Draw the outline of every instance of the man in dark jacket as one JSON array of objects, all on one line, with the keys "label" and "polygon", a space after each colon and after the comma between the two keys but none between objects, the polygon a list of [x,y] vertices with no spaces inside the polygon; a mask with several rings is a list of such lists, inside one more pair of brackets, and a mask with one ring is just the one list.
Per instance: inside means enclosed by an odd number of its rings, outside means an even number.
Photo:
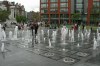
[{"label": "man in dark jacket", "polygon": [[33,35],[34,24],[32,22],[30,26],[31,26],[32,33],[32,37]]},{"label": "man in dark jacket", "polygon": [[37,23],[34,25],[35,31],[35,35],[37,35],[38,27],[39,27]]}]

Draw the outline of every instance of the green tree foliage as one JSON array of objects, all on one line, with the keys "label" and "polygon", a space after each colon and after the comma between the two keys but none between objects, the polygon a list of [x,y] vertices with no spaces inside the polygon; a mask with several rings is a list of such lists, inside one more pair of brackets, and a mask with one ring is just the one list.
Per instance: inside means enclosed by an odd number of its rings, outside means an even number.
[{"label": "green tree foliage", "polygon": [[18,16],[17,14],[16,19],[18,23],[26,23],[27,19],[25,16]]},{"label": "green tree foliage", "polygon": [[32,21],[36,21],[36,22],[41,20],[40,13],[38,12],[31,11],[27,13],[28,20]]},{"label": "green tree foliage", "polygon": [[10,12],[5,10],[0,9],[0,21],[5,22],[3,21],[7,21],[5,20],[10,18],[9,17]]},{"label": "green tree foliage", "polygon": [[80,13],[76,13],[72,14],[71,18],[73,21],[74,22],[80,19],[81,16]]},{"label": "green tree foliage", "polygon": [[16,21],[19,23],[21,23],[21,19],[20,16],[17,15],[16,17]]},{"label": "green tree foliage", "polygon": [[33,20],[36,21],[40,21],[40,17],[39,12],[33,12]]}]

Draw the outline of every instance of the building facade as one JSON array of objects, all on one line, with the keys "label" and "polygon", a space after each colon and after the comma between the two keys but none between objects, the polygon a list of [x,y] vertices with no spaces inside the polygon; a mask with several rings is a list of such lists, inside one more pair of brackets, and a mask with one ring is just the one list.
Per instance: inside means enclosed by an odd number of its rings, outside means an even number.
[{"label": "building facade", "polygon": [[5,10],[7,10],[7,8],[3,3],[2,5],[2,1],[0,1],[0,9]]},{"label": "building facade", "polygon": [[16,16],[18,15],[22,16],[26,16],[26,12],[24,6],[18,3],[12,2],[10,2],[6,0],[2,1],[0,1],[0,7],[3,11],[4,10],[10,11],[9,19],[14,22],[16,21]]},{"label": "building facade", "polygon": [[[40,14],[42,18],[42,20],[49,23],[50,24],[55,23],[59,25],[65,23],[69,23],[70,25],[73,21],[72,22],[73,18],[72,20],[72,15],[76,13],[76,14],[80,14],[80,15],[79,19],[75,19],[79,21],[77,22],[86,22],[86,24],[89,24],[90,22],[90,17],[91,11],[95,2],[95,4],[99,3],[100,5],[100,0],[40,0]],[[100,9],[100,8],[96,8],[99,9]]]},{"label": "building facade", "polygon": [[68,21],[68,19],[70,16],[69,12],[70,13],[71,13],[70,10],[70,6],[67,6],[72,4],[67,3],[70,1],[66,0],[40,0],[40,15],[42,16],[42,20],[51,24],[54,23],[52,24],[56,23],[54,24],[60,24],[64,22],[64,21]]}]

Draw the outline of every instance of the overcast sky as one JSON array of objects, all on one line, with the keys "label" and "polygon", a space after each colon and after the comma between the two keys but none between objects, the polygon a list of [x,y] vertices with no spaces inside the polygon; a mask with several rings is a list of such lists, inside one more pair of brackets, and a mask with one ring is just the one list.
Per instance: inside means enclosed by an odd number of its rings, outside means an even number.
[{"label": "overcast sky", "polygon": [[[39,9],[40,0],[6,0],[12,2],[13,1],[17,3],[17,2],[22,4],[23,5],[24,5],[26,11],[28,11],[28,12],[33,10],[34,11],[36,12],[40,10]],[[0,0],[0,1],[4,1],[2,0]]]}]

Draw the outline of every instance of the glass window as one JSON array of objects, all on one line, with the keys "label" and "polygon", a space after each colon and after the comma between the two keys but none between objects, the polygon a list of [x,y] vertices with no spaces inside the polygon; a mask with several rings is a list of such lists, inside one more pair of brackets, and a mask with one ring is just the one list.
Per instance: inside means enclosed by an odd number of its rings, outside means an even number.
[{"label": "glass window", "polygon": [[99,7],[100,7],[100,2],[94,2],[93,5]]},{"label": "glass window", "polygon": [[51,14],[50,17],[53,18],[58,18],[58,15],[56,14]]},{"label": "glass window", "polygon": [[49,0],[52,2],[58,2],[58,0]]},{"label": "glass window", "polygon": [[58,4],[56,3],[54,3],[49,5],[51,6],[49,7],[53,8],[58,7]]},{"label": "glass window", "polygon": [[60,7],[68,7],[68,3],[60,3]]},{"label": "glass window", "polygon": [[47,3],[49,1],[47,0],[41,0],[41,3]]},{"label": "glass window", "polygon": [[97,2],[97,6],[99,6],[100,8],[100,2]]},{"label": "glass window", "polygon": [[76,8],[83,8],[83,4],[76,4]]},{"label": "glass window", "polygon": [[94,2],[93,5],[96,6],[96,2]]},{"label": "glass window", "polygon": [[76,13],[82,13],[83,11],[83,9],[76,9]]},{"label": "glass window", "polygon": [[41,8],[47,8],[48,6],[48,4],[41,4]]},{"label": "glass window", "polygon": [[50,9],[50,12],[58,12],[58,9]]},{"label": "glass window", "polygon": [[82,0],[76,0],[77,3],[82,3],[84,1]]},{"label": "glass window", "polygon": [[95,1],[100,1],[98,0],[92,0]]},{"label": "glass window", "polygon": [[45,16],[45,14],[41,15],[44,17],[42,18],[48,18],[48,17],[47,13]]},{"label": "glass window", "polygon": [[41,13],[44,13],[44,10],[41,10]]},{"label": "glass window", "polygon": [[43,9],[42,11],[41,9],[41,13],[47,13],[49,11],[47,9]]},{"label": "glass window", "polygon": [[67,18],[69,16],[66,14],[60,14],[60,18]]},{"label": "glass window", "polygon": [[66,12],[67,14],[68,10],[69,9],[62,8],[61,7],[60,12]]},{"label": "glass window", "polygon": [[60,2],[68,2],[68,0],[60,0]]}]

